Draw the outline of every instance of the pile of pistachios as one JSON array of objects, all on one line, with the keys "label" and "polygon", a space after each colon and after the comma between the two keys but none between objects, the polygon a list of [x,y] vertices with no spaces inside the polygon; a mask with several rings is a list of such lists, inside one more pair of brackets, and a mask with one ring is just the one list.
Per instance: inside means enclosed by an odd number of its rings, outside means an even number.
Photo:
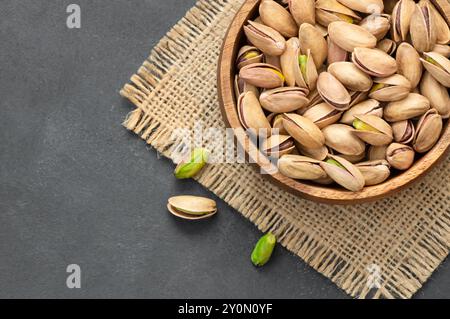
[{"label": "pile of pistachios", "polygon": [[432,149],[441,136],[445,121],[450,115],[450,100],[447,87],[450,87],[450,31],[446,21],[430,1],[334,0],[262,0],[259,6],[259,16],[245,24],[244,31],[247,41],[239,51],[236,64],[235,90],[239,120],[245,130],[269,130],[268,138],[258,146],[263,153],[277,160],[279,171],[287,177],[326,185],[336,183],[348,190],[356,192],[367,186],[383,183],[395,172],[408,170],[420,156]]}]

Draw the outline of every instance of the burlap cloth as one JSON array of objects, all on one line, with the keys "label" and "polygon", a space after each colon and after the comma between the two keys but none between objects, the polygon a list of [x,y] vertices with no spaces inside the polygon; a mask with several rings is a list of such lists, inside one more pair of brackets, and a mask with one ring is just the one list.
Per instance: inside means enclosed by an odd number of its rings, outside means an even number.
[{"label": "burlap cloth", "polygon": [[[265,179],[248,164],[223,164],[209,165],[196,180],[229,204],[264,231],[272,231],[283,246],[297,255],[353,297],[368,298],[409,298],[419,289],[448,254],[450,243],[450,161],[449,157],[426,177],[412,187],[388,199],[369,204],[350,206],[330,206],[305,200],[284,191]],[[184,127],[191,130],[196,121],[202,121],[205,127],[225,127],[217,100],[216,77],[217,62],[222,41],[228,26],[243,0],[200,0],[154,49],[150,56],[139,70],[123,88],[121,94],[132,102],[137,108],[129,114],[124,124],[165,156],[170,156],[170,147],[176,143],[171,132],[176,128]]]}]

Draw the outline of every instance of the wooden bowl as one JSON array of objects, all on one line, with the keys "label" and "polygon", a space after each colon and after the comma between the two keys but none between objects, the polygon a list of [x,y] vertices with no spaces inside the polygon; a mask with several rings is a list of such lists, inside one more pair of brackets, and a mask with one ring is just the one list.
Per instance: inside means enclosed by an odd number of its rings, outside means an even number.
[{"label": "wooden bowl", "polygon": [[[263,174],[288,191],[313,201],[332,204],[353,204],[367,202],[387,197],[410,185],[431,170],[440,160],[444,158],[450,144],[450,129],[448,120],[444,127],[443,135],[433,149],[420,158],[410,169],[394,177],[379,185],[366,187],[361,192],[349,192],[337,186],[319,186],[291,179],[279,173],[271,175]],[[266,166],[268,160],[258,150],[245,133],[238,118],[233,86],[235,71],[235,63],[238,51],[244,40],[243,27],[247,20],[256,17],[260,0],[247,0],[236,15],[226,35],[219,60],[218,73],[218,92],[223,116],[229,127],[235,129],[236,139],[255,163],[262,167]],[[450,3],[446,0],[434,0],[436,5],[448,22],[450,17]]]}]

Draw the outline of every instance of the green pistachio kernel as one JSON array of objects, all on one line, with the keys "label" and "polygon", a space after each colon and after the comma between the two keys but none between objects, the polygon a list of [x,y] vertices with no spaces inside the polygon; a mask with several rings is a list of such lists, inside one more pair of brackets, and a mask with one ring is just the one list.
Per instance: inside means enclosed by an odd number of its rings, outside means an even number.
[{"label": "green pistachio kernel", "polygon": [[333,159],[328,159],[326,162],[326,163],[337,166],[338,167],[345,169],[345,167],[337,161]]},{"label": "green pistachio kernel", "polygon": [[178,164],[174,172],[175,177],[179,179],[185,179],[190,178],[196,175],[206,164],[209,156],[209,152],[205,149],[201,148],[198,148],[193,150],[191,154],[184,160]]},{"label": "green pistachio kernel", "polygon": [[261,238],[256,245],[252,253],[251,257],[252,263],[256,266],[263,266],[269,261],[275,246],[276,242],[276,238],[272,233],[268,233],[262,237]]},{"label": "green pistachio kernel", "polygon": [[426,57],[425,60],[430,63],[434,65],[439,66],[438,62],[432,58],[430,57]]},{"label": "green pistachio kernel", "polygon": [[366,123],[358,119],[355,119],[353,122],[353,127],[358,130],[360,131],[364,131],[379,132],[377,129]]},{"label": "green pistachio kernel", "polygon": [[306,69],[308,60],[308,56],[304,55],[300,55],[298,59],[301,71],[302,74],[305,79],[306,77]]},{"label": "green pistachio kernel", "polygon": [[254,58],[259,56],[259,53],[256,51],[250,51],[246,53],[243,58],[246,60]]},{"label": "green pistachio kernel", "polygon": [[372,93],[379,90],[384,89],[382,88],[386,87],[386,85],[382,83],[378,83],[374,85],[371,90],[370,93]]},{"label": "green pistachio kernel", "polygon": [[285,81],[285,78],[283,74],[277,70],[273,69],[270,69],[270,70],[278,75],[283,82]]},{"label": "green pistachio kernel", "polygon": [[354,23],[354,19],[351,17],[343,14],[337,13],[335,15],[342,20],[348,23],[352,24]]}]

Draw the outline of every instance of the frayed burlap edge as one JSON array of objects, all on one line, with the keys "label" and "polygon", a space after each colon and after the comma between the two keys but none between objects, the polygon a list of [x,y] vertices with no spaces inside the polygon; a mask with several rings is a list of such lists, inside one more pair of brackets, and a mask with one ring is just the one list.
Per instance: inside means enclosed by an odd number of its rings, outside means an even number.
[{"label": "frayed burlap edge", "polygon": [[[442,215],[417,242],[413,250],[414,256],[405,261],[391,275],[391,279],[374,291],[367,288],[367,274],[358,269],[349,263],[337,253],[334,247],[326,247],[305,227],[301,228],[286,217],[279,214],[269,207],[267,207],[249,192],[237,191],[238,183],[228,183],[227,176],[221,173],[223,168],[220,164],[207,167],[197,179],[202,185],[210,190],[258,226],[260,231],[273,231],[281,244],[304,260],[315,269],[330,279],[351,296],[362,298],[410,298],[422,285],[448,254],[450,243],[450,211]],[[120,93],[124,97],[130,100],[137,108],[129,114],[124,122],[124,126],[135,133],[165,156],[170,157],[170,147],[182,141],[174,139],[171,130],[165,127],[163,123],[146,112],[157,88],[170,80],[177,67],[176,63],[188,50],[194,39],[199,37],[211,27],[211,22],[216,15],[229,9],[232,14],[239,4],[232,4],[233,0],[222,0],[218,1],[200,0],[173,28],[158,44],[136,74],[131,77],[131,83],[124,86]]]}]

